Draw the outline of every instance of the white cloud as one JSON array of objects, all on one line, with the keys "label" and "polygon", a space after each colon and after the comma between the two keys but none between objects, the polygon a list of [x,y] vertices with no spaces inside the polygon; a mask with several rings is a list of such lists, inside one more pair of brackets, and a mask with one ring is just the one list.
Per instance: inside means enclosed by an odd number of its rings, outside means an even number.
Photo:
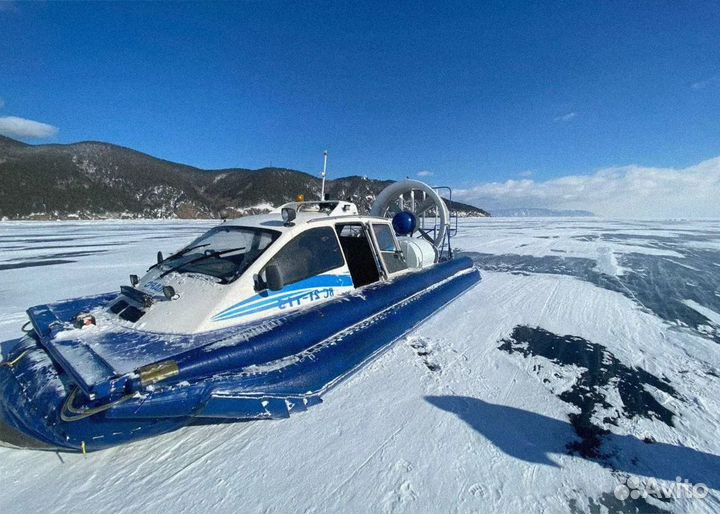
[{"label": "white cloud", "polygon": [[519,173],[517,174],[521,177],[523,177],[525,178],[533,176],[534,172],[530,170],[526,170]]},{"label": "white cloud", "polygon": [[576,118],[577,114],[576,112],[571,112],[555,117],[554,120],[556,122],[568,122]]},{"label": "white cloud", "polygon": [[686,218],[695,217],[716,218],[720,216],[720,156],[683,169],[642,167],[637,165],[603,169],[589,175],[571,175],[545,181],[536,181],[528,179],[480,184],[474,187],[453,192],[459,200],[471,202],[486,209],[513,207],[533,207],[563,209],[585,209],[603,216],[629,218]]},{"label": "white cloud", "polygon": [[41,139],[52,137],[57,134],[58,128],[48,124],[22,118],[10,116],[0,117],[0,134],[3,135],[16,138]]},{"label": "white cloud", "polygon": [[720,85],[720,76],[714,76],[707,79],[695,82],[690,85],[691,88],[695,90],[699,90],[714,86]]},{"label": "white cloud", "polygon": [[433,172],[426,170],[422,170],[417,173],[417,176],[422,177],[426,177],[433,176]]}]

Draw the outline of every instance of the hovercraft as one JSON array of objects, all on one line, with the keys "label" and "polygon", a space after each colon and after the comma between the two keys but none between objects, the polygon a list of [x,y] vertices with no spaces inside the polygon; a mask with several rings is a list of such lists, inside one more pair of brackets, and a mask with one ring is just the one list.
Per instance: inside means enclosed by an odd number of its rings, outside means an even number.
[{"label": "hovercraft", "polygon": [[290,202],[272,213],[222,222],[170,257],[159,259],[141,279],[133,274],[120,291],[31,307],[24,337],[2,343],[0,369],[0,444],[22,447],[92,451],[159,434],[195,423],[283,418],[321,402],[324,393],[379,354],[393,342],[481,279],[469,258],[453,258],[450,242],[454,232],[448,208],[436,189],[410,180],[392,184],[378,196],[369,216],[360,216],[354,203],[334,200]]}]

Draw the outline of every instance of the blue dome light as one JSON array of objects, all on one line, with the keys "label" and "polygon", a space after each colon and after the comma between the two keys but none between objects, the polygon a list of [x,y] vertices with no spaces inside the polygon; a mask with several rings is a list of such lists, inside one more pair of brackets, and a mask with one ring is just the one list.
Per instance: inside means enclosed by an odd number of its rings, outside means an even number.
[{"label": "blue dome light", "polygon": [[417,224],[415,215],[410,212],[404,211],[396,214],[395,215],[392,220],[392,225],[397,235],[401,236],[410,235],[415,231]]}]

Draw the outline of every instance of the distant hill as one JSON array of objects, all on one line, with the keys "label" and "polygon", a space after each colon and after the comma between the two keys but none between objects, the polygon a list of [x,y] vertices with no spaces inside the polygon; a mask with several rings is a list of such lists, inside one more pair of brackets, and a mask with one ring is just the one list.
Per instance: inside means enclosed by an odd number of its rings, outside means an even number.
[{"label": "distant hill", "polygon": [[[191,218],[214,218],[263,212],[294,199],[297,194],[304,194],[307,199],[318,198],[322,182],[318,177],[296,170],[280,168],[205,170],[156,158],[124,147],[100,142],[83,142],[65,145],[29,145],[0,135],[0,219],[29,219],[164,218],[168,217]],[[332,198],[352,199],[362,212],[367,212],[376,195],[391,182],[355,176],[326,181],[326,191]],[[465,204],[450,201],[449,206],[461,216],[488,216],[487,211]]]},{"label": "distant hill", "polygon": [[508,209],[493,209],[492,215],[498,217],[591,217],[596,215],[590,211],[580,210],[556,210],[540,208],[510,208]]}]

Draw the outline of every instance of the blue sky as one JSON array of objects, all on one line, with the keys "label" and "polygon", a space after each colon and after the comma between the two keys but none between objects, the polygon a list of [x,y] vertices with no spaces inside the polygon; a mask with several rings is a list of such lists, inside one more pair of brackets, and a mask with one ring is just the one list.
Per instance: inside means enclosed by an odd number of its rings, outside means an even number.
[{"label": "blue sky", "polygon": [[[330,171],[334,176],[357,174],[396,179],[427,171],[432,182],[449,184],[463,190],[464,197],[486,202],[487,184],[529,183],[542,185],[569,176],[592,176],[609,168],[632,165],[645,169],[685,169],[720,155],[720,9],[711,2],[576,2],[544,4],[527,2],[270,2],[142,3],[0,3],[0,120],[0,130],[36,143],[99,140],[128,146],[163,158],[207,168],[281,166],[311,171],[320,170],[323,149],[330,150]],[[549,203],[539,198],[504,199],[497,204]],[[22,119],[49,125],[27,126]]]}]

